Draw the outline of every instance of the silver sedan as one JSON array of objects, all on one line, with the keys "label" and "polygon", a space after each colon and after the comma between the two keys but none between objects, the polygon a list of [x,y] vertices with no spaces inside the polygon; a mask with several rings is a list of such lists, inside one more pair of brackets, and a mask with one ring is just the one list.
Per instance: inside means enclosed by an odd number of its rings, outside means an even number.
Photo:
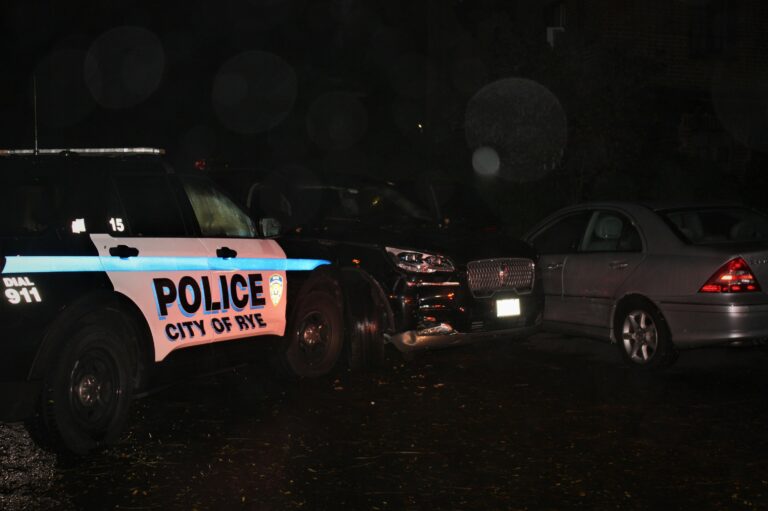
[{"label": "silver sedan", "polygon": [[768,297],[760,285],[768,283],[768,216],[736,204],[648,204],[621,202],[586,203],[559,210],[535,226],[525,237],[538,251],[545,301],[544,330],[598,338],[617,343],[624,359],[633,366],[648,368],[672,364],[676,358],[678,349],[721,344],[739,344],[768,338]]}]

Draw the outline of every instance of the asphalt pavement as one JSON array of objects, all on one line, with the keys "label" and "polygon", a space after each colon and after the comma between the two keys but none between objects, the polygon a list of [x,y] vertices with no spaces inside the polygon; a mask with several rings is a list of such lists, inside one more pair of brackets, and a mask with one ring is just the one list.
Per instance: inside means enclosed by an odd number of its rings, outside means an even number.
[{"label": "asphalt pavement", "polygon": [[641,374],[622,366],[614,346],[588,340],[542,334],[524,341],[498,341],[425,354],[407,363],[395,357],[380,371],[360,375],[343,371],[328,378],[296,382],[277,381],[256,365],[186,382],[135,402],[129,427],[119,445],[81,460],[60,460],[34,446],[21,425],[0,425],[0,509],[115,509],[396,510],[723,509],[768,509],[768,378],[768,352],[765,348],[713,349],[684,352],[675,366],[661,373]]}]

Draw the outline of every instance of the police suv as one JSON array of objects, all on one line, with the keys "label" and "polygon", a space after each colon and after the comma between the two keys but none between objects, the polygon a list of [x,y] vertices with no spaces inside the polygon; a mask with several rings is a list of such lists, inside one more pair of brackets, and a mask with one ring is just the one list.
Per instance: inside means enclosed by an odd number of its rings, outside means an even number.
[{"label": "police suv", "polygon": [[312,347],[323,343],[338,322],[332,296],[322,287],[323,260],[288,259],[276,241],[260,238],[249,217],[202,175],[176,173],[162,160],[162,150],[147,148],[124,149],[0,150],[0,280],[0,421],[24,420],[35,441],[54,450],[81,454],[116,440],[125,421],[132,397],[149,386],[149,370],[178,352],[256,336],[283,336],[286,332],[287,280],[297,271],[304,288],[294,292],[284,356],[296,374],[315,375],[327,372],[332,364],[314,365]]}]

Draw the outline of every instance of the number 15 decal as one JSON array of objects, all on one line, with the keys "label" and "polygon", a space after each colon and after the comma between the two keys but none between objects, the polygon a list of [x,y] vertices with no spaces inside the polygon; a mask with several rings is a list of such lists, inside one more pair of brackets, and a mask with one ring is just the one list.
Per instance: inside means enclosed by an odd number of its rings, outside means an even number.
[{"label": "number 15 decal", "polygon": [[109,219],[109,221],[112,231],[117,232],[123,232],[125,229],[124,225],[123,220],[122,218],[114,218],[114,217]]}]

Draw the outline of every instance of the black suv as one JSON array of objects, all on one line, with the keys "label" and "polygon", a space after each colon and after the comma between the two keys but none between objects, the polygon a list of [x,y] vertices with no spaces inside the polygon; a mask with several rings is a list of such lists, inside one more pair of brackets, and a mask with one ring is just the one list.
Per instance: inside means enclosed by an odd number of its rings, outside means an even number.
[{"label": "black suv", "polygon": [[491,336],[522,337],[535,333],[541,323],[543,303],[535,252],[529,245],[501,233],[448,222],[443,216],[435,195],[430,193],[433,202],[418,199],[411,185],[401,187],[394,183],[343,175],[319,177],[305,172],[267,172],[242,169],[208,167],[209,173],[245,203],[265,236],[274,236],[290,257],[329,259],[343,298],[348,360],[353,368],[374,366],[380,362],[387,342],[405,353],[454,345]]},{"label": "black suv", "polygon": [[[328,283],[323,260],[289,260],[275,240],[259,239],[249,216],[204,176],[177,174],[162,160],[160,149],[0,150],[0,270],[3,288],[0,300],[0,421],[25,420],[32,437],[44,446],[80,454],[113,441],[121,431],[132,396],[149,388],[158,366],[170,364],[179,354],[196,353],[206,361],[225,348],[243,344],[228,341],[274,338],[281,345],[280,358],[302,375],[322,374],[331,368],[316,361],[306,347],[341,335],[338,297]],[[290,290],[288,281],[298,271],[304,289]],[[285,339],[287,311],[292,320]],[[289,289],[293,306],[286,309]]]}]

